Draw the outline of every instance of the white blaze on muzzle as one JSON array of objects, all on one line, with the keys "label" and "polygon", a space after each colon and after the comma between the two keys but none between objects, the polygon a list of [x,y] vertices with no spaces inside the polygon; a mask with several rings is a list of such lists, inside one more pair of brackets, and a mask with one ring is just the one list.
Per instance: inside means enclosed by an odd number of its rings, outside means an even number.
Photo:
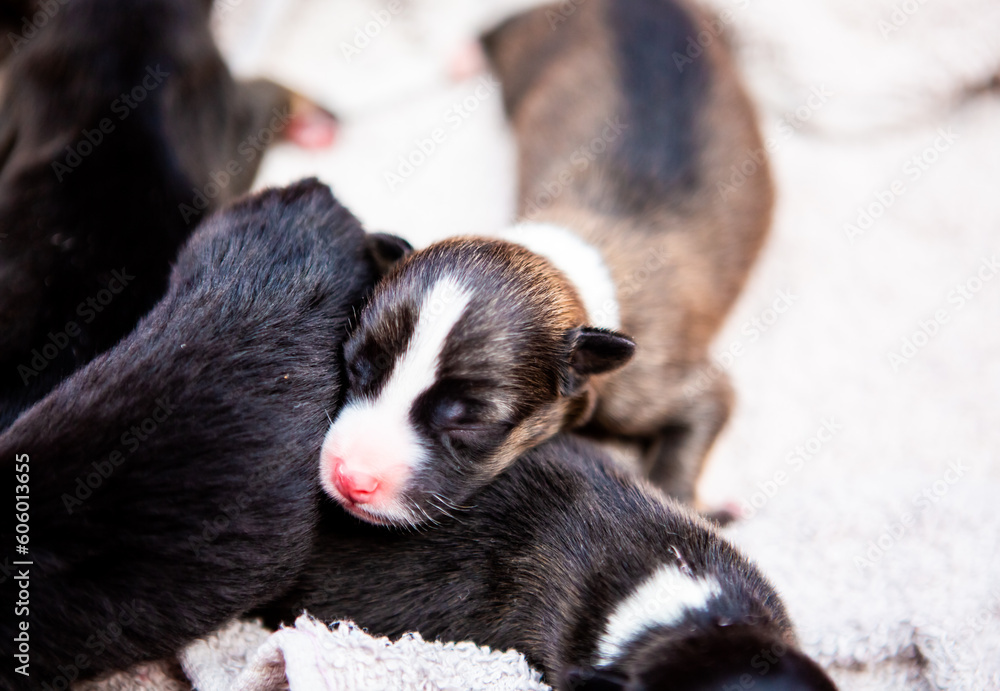
[{"label": "white blaze on muzzle", "polygon": [[412,517],[412,510],[401,500],[400,493],[419,469],[430,461],[409,416],[416,400],[436,382],[441,355],[450,333],[465,312],[472,294],[451,277],[446,276],[437,281],[426,294],[421,304],[412,335],[405,350],[392,364],[392,372],[375,399],[362,398],[349,403],[335,419],[326,436],[321,453],[321,481],[326,492],[349,507],[364,506],[362,513],[404,521]]}]

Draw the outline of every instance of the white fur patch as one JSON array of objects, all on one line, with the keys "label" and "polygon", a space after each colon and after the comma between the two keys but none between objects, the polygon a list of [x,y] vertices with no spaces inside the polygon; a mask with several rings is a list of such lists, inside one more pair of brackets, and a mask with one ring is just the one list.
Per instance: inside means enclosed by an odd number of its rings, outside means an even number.
[{"label": "white fur patch", "polygon": [[449,334],[466,310],[471,294],[450,277],[444,277],[432,286],[422,302],[412,336],[405,350],[397,360],[388,380],[375,400],[360,399],[346,406],[334,421],[325,438],[321,458],[321,480],[330,496],[339,497],[331,481],[333,459],[339,459],[347,471],[362,471],[377,478],[387,501],[376,499],[367,507],[386,516],[409,510],[399,507],[393,508],[398,492],[410,477],[426,460],[426,453],[409,419],[409,413],[415,400],[435,382],[440,355]]},{"label": "white fur patch", "polygon": [[543,257],[565,274],[577,290],[585,306],[591,326],[614,330],[620,329],[620,314],[615,283],[600,251],[586,242],[571,230],[554,224],[542,223],[524,223],[509,228],[499,233],[500,238],[516,243]]},{"label": "white fur patch", "polygon": [[464,314],[472,294],[450,277],[444,277],[433,285],[422,302],[413,334],[404,353],[398,359],[388,382],[383,388],[374,404],[374,409],[400,410],[409,411],[415,399],[435,382],[440,355],[451,331]]},{"label": "white fur patch", "polygon": [[626,599],[620,602],[609,617],[598,645],[598,660],[601,665],[610,664],[624,652],[626,646],[650,628],[677,625],[688,610],[704,609],[713,598],[721,594],[721,587],[714,577],[695,577],[683,572],[676,565],[662,565],[650,576]]}]

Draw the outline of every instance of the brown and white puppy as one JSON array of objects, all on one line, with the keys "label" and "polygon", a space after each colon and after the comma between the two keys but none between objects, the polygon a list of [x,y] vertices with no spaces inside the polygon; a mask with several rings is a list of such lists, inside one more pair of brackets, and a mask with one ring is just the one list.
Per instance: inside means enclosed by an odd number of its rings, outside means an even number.
[{"label": "brown and white puppy", "polygon": [[492,239],[469,237],[447,241],[403,259],[376,290],[344,350],[349,388],[345,405],[328,432],[321,455],[321,480],[327,492],[365,520],[378,523],[415,524],[451,509],[509,465],[519,455],[563,428],[586,420],[594,403],[587,382],[589,376],[619,365],[632,354],[633,342],[617,334],[587,327],[585,309],[565,277],[547,261],[519,245]]},{"label": "brown and white puppy", "polygon": [[790,620],[777,592],[761,573],[708,524],[630,473],[621,471],[595,443],[567,435],[535,448],[470,499],[474,507],[443,518],[434,529],[407,532],[383,529],[356,521],[331,502],[324,505],[312,554],[291,591],[261,611],[270,625],[293,621],[303,610],[324,620],[350,619],[374,634],[394,637],[416,630],[426,639],[469,640],[498,649],[518,649],[559,691],[699,691],[752,688],[756,691],[832,691],[835,687],[817,665],[800,651]]},{"label": "brown and white puppy", "polygon": [[767,230],[773,195],[765,159],[743,185],[721,195],[716,188],[749,151],[764,156],[754,115],[724,48],[715,42],[696,60],[676,61],[699,30],[700,15],[685,4],[668,0],[592,0],[551,25],[551,8],[520,16],[490,35],[485,43],[502,81],[521,156],[520,207],[525,222],[497,239],[455,238],[411,254],[384,280],[345,349],[350,382],[345,409],[329,430],[320,460],[325,491],[364,519],[384,523],[416,523],[457,505],[526,449],[561,430],[585,425],[592,434],[631,438],[644,448],[649,476],[670,494],[690,502],[705,454],[728,416],[731,392],[723,377],[705,391],[687,386],[709,362],[708,346],[744,281]]}]

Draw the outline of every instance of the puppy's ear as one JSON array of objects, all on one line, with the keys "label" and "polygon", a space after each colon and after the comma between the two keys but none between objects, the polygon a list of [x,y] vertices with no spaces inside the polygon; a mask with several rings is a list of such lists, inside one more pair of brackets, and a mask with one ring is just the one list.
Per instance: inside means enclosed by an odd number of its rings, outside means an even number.
[{"label": "puppy's ear", "polygon": [[405,240],[397,236],[386,233],[367,233],[366,241],[379,273],[383,276],[398,261],[413,251],[413,247]]},{"label": "puppy's ear", "polygon": [[589,667],[571,667],[562,674],[561,682],[558,687],[560,691],[625,691],[629,680],[622,675],[609,671],[599,670]]},{"label": "puppy's ear", "polygon": [[570,357],[570,366],[577,375],[586,376],[608,372],[620,368],[631,359],[635,351],[635,342],[629,337],[614,331],[590,327],[580,327],[569,332],[572,345]]}]

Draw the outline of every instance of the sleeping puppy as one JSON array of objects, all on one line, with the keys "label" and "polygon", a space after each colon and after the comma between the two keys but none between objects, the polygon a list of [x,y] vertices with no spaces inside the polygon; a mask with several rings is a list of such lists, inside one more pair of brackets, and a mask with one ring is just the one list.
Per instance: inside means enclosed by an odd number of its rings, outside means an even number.
[{"label": "sleeping puppy", "polygon": [[558,689],[606,691],[753,689],[779,691],[831,691],[835,685],[800,650],[781,599],[760,572],[705,522],[629,473],[621,472],[594,443],[564,435],[534,449],[469,500],[474,508],[437,519],[440,525],[411,532],[385,530],[357,521],[335,504],[326,502],[313,554],[292,592],[261,610],[268,624],[291,623],[303,610],[325,621],[351,619],[374,635],[395,637],[414,629],[427,639],[472,641],[501,650],[516,648]]},{"label": "sleeping puppy", "polygon": [[[241,85],[233,80],[214,44],[208,26],[209,3],[204,0],[77,0],[51,3],[18,2],[7,9],[5,21],[15,21],[18,41],[0,68],[0,370],[0,430],[67,375],[121,339],[165,291],[171,260],[205,213],[249,188],[266,144],[294,122],[290,93],[264,80]],[[20,17],[7,17],[22,11],[46,22],[24,40]]]},{"label": "sleeping puppy", "polygon": [[[518,18],[488,38],[489,53],[504,85],[505,103],[517,136],[520,156],[520,215],[527,222],[512,237],[567,265],[565,269],[585,301],[591,323],[624,331],[637,342],[636,356],[618,372],[594,382],[597,404],[588,429],[596,434],[633,438],[645,448],[645,466],[651,479],[675,498],[690,501],[707,452],[728,417],[732,391],[724,375],[704,389],[694,383],[711,363],[708,348],[743,285],[769,229],[773,194],[767,158],[752,107],[721,40],[690,59],[690,41],[708,26],[708,18],[685,0],[605,0],[583,5],[561,25],[539,11]],[[561,260],[576,247],[585,255],[597,249],[603,270],[580,260]],[[751,159],[755,170],[739,185],[731,185],[733,171]]]},{"label": "sleeping puppy", "polygon": [[488,37],[487,48],[501,78],[520,153],[520,205],[527,222],[498,238],[456,237],[413,253],[398,265],[379,288],[346,347],[349,382],[346,408],[327,433],[321,458],[321,478],[326,491],[364,521],[412,525],[459,503],[524,452],[562,429],[583,428],[595,435],[631,439],[642,445],[649,478],[673,496],[691,502],[704,457],[728,416],[731,389],[723,377],[704,390],[689,386],[709,361],[708,346],[745,280],[768,227],[772,195],[766,163],[741,186],[721,197],[716,188],[750,150],[764,155],[753,112],[723,48],[717,43],[679,70],[674,55],[685,55],[688,37],[698,35],[700,15],[685,4],[664,0],[593,0],[579,6],[553,28],[546,7],[513,20]]},{"label": "sleeping puppy", "polygon": [[[30,573],[30,601],[23,616],[0,618],[0,688],[24,688],[28,680],[12,671],[19,622],[29,623],[30,682],[58,687],[56,679],[75,670],[83,677],[174,654],[182,645],[284,592],[308,557],[317,519],[318,486],[314,464],[329,416],[335,414],[340,392],[340,345],[354,310],[375,280],[374,261],[359,223],[314,179],[247,198],[203,223],[179,255],[166,295],[122,342],[99,356],[22,415],[0,437],[0,462],[4,476],[15,478],[30,505],[28,556],[10,556],[16,539],[9,519],[0,530],[7,561],[31,560]],[[18,590],[13,577],[3,579],[3,602],[15,603]]]}]

